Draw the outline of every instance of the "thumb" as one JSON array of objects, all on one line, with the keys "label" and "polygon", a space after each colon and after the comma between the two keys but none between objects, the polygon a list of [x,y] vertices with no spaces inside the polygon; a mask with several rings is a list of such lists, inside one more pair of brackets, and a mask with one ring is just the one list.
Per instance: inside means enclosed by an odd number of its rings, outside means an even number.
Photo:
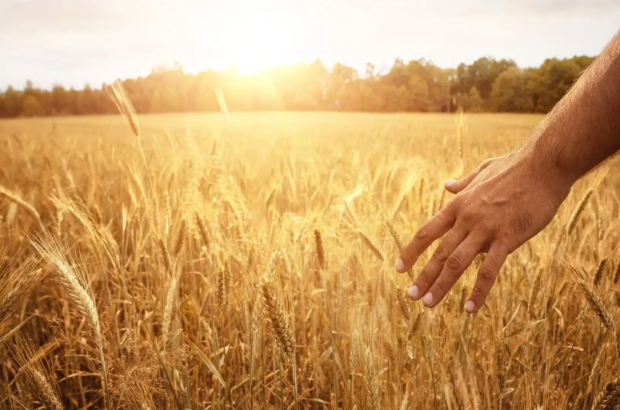
[{"label": "thumb", "polygon": [[493,160],[485,160],[475,169],[471,173],[465,177],[459,180],[449,180],[445,181],[445,189],[450,192],[454,194],[458,193],[464,189],[477,177],[480,172],[490,165]]}]

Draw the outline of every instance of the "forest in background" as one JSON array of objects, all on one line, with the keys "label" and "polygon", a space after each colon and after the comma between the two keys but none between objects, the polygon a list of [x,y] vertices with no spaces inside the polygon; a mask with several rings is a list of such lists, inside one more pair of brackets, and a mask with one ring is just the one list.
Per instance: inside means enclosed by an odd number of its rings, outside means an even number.
[{"label": "forest in background", "polygon": [[[461,107],[468,112],[499,112],[544,113],[550,111],[594,58],[585,56],[577,56],[567,59],[548,59],[537,68],[521,68],[512,60],[483,57],[469,65],[461,64],[456,68],[443,69],[426,60],[414,60],[407,62],[397,59],[387,73],[377,74],[374,66],[369,63],[363,76],[352,68],[337,63],[330,71],[318,60],[313,63],[277,67],[250,75],[240,73],[233,69],[221,72],[209,70],[195,74],[185,73],[181,64],[156,67],[148,76],[124,80],[123,84],[138,113],[206,112],[220,110],[215,91],[222,89],[229,111],[349,111],[372,112],[452,112]],[[105,92],[106,83],[101,88],[67,89],[60,85],[47,90],[36,88],[30,80],[22,91],[9,87],[0,94],[0,118],[65,115],[115,114],[117,109]]]}]

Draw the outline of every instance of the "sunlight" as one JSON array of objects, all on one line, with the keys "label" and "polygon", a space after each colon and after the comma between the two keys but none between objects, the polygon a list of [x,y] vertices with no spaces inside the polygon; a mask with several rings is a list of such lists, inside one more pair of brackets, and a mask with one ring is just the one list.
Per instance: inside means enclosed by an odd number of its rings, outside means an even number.
[{"label": "sunlight", "polygon": [[[191,32],[192,41],[188,44],[192,49],[190,57],[185,59],[187,68],[195,67],[201,69],[208,67],[223,69],[234,67],[242,73],[251,74],[274,66],[297,63],[303,61],[301,49],[312,39],[312,43],[318,44],[309,27],[300,21],[301,7],[291,3],[284,4],[280,2],[256,3],[247,1],[243,4],[221,5],[216,12],[219,17],[216,21],[208,16],[214,10],[204,10],[187,18],[185,23]],[[209,21],[212,25],[205,28],[205,21]],[[209,50],[202,53],[198,50]]]}]

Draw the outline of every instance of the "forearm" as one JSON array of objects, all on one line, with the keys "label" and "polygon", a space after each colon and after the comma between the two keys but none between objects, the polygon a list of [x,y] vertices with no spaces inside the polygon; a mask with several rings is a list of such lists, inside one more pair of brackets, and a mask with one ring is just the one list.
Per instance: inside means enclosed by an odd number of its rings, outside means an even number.
[{"label": "forearm", "polygon": [[522,150],[522,154],[531,158],[540,172],[570,189],[573,183],[620,149],[620,32],[611,42],[604,51],[589,67],[566,96],[562,99],[537,128],[532,137]]}]

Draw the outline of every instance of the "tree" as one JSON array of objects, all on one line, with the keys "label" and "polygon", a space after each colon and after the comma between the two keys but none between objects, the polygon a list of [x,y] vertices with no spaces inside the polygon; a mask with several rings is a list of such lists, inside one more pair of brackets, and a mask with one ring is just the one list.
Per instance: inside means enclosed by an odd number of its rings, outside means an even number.
[{"label": "tree", "polygon": [[498,76],[493,85],[491,95],[491,102],[497,111],[506,112],[531,112],[533,108],[533,101],[527,85],[527,79],[523,71],[516,67],[511,67]]},{"label": "tree", "polygon": [[22,99],[22,94],[14,90],[10,85],[4,94],[4,109],[7,117],[16,117],[20,115],[21,111]]},{"label": "tree", "polygon": [[348,97],[344,94],[346,87],[358,78],[357,71],[352,68],[343,65],[337,62],[329,75],[329,77],[326,92],[326,102],[328,108],[336,108],[343,107],[343,101]]},{"label": "tree", "polygon": [[407,107],[407,111],[426,112],[430,111],[431,107],[431,103],[429,97],[429,88],[427,82],[421,77],[415,74],[410,77],[408,87],[410,99],[411,99]]},{"label": "tree", "polygon": [[41,106],[37,100],[33,95],[26,95],[24,98],[21,110],[21,115],[27,117],[38,116],[42,114]]},{"label": "tree", "polygon": [[464,94],[459,93],[457,97],[457,101],[462,107],[464,111],[469,112],[483,112],[485,102],[482,98],[477,88],[475,86],[470,89],[468,93]]},{"label": "tree", "polygon": [[[362,77],[353,68],[337,63],[328,71],[320,61],[276,67],[251,75],[242,74],[234,68],[221,72],[208,70],[195,74],[185,73],[182,64],[157,66],[148,76],[124,80],[123,84],[129,97],[138,113],[159,112],[217,111],[219,107],[214,93],[222,88],[230,111],[279,110],[303,110],[431,112],[453,112],[459,104],[467,111],[547,112],[558,102],[594,58],[583,56],[577,56],[569,59],[548,59],[538,68],[519,69],[513,61],[483,57],[470,64],[460,64],[455,68],[443,69],[424,59],[405,61],[397,58],[387,73],[377,72],[372,64],[368,64]],[[106,84],[96,89],[87,85],[81,90],[68,89],[56,84],[50,91],[37,88],[29,80],[21,92],[9,87],[4,93],[0,92],[0,117],[16,117],[22,115],[65,115],[115,113],[116,108],[105,91]]]},{"label": "tree", "polygon": [[548,59],[537,69],[532,72],[532,88],[534,92],[534,110],[538,112],[549,112],[553,107],[564,95],[574,83],[582,71],[593,61],[587,57],[574,57],[570,59]]}]

